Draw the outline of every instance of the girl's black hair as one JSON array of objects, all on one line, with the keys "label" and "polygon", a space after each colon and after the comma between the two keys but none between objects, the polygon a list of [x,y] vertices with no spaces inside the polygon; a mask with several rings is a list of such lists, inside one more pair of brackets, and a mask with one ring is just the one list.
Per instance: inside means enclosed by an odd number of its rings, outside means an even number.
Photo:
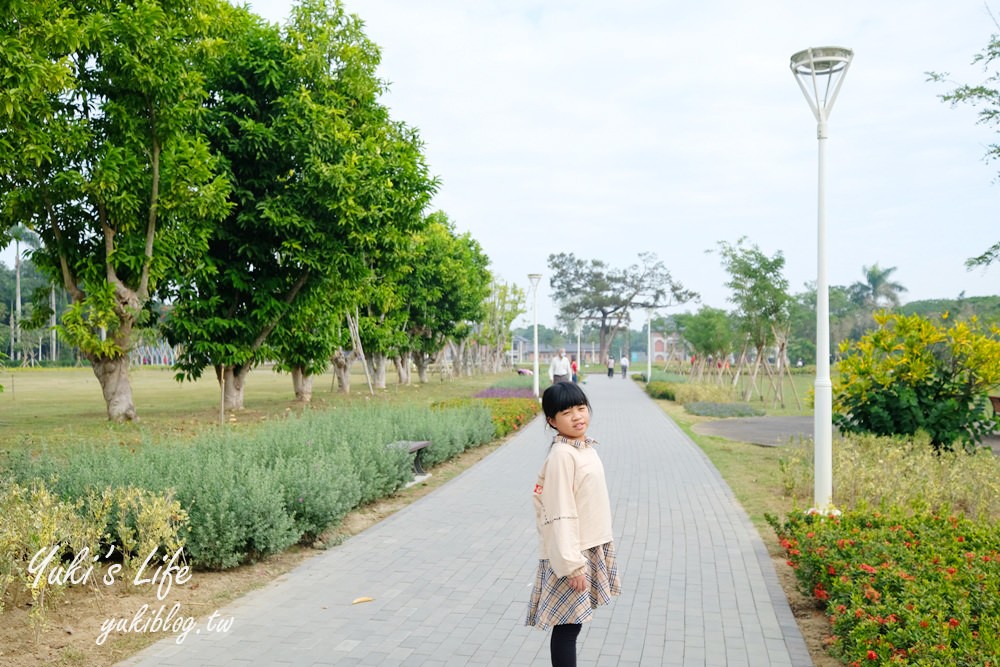
[{"label": "girl's black hair", "polygon": [[557,382],[546,389],[542,396],[542,409],[547,419],[553,419],[558,413],[575,406],[586,405],[592,411],[588,398],[578,384],[570,382]]}]

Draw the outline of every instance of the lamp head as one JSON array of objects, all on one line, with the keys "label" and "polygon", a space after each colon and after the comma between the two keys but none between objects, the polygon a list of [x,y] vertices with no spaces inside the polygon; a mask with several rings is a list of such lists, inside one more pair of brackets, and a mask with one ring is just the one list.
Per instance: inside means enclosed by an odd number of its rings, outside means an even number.
[{"label": "lamp head", "polygon": [[829,46],[809,48],[795,53],[791,58],[790,67],[817,120],[821,124],[820,134],[823,138],[825,122],[832,108],[847,71],[853,58],[853,50],[842,47]]},{"label": "lamp head", "polygon": [[848,66],[853,57],[853,50],[841,47],[816,47],[803,50],[794,54],[791,58],[790,67],[796,75],[801,74],[823,76],[835,74]]}]

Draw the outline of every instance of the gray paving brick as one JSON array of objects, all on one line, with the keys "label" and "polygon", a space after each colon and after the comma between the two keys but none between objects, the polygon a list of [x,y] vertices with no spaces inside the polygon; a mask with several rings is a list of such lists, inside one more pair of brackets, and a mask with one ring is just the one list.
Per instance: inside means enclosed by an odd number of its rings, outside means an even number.
[{"label": "gray paving brick", "polygon": [[[192,633],[180,647],[169,637],[121,663],[117,667],[215,667],[219,665],[366,665],[438,667],[535,667],[548,664],[549,634],[522,625],[538,552],[529,493],[551,435],[539,418],[477,465],[396,514],[219,611],[237,620],[229,633]],[[763,543],[717,471],[688,437],[631,382],[595,376],[584,386],[595,409],[590,434],[598,439],[608,476],[624,591],[610,607],[598,609],[593,622],[580,634],[580,666],[804,667],[812,664]],[[360,596],[374,597],[374,602],[351,605]]]}]

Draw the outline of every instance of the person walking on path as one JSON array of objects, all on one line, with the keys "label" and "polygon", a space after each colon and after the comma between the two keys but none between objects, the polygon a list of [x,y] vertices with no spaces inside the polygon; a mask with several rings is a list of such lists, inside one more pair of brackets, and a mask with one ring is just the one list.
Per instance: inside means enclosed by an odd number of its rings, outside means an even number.
[{"label": "person walking on path", "polygon": [[549,368],[549,378],[552,383],[566,382],[570,380],[570,361],[566,356],[566,352],[564,348],[560,348],[557,356],[552,359]]},{"label": "person walking on path", "polygon": [[570,359],[570,363],[572,378],[572,383],[578,383],[579,379],[579,366],[575,355],[571,355]]},{"label": "person walking on path", "polygon": [[613,357],[609,353],[607,360],[607,370],[609,378],[613,378],[614,374],[614,368],[615,362]]},{"label": "person walking on path", "polygon": [[545,630],[551,627],[550,654],[553,667],[576,667],[576,643],[582,624],[591,620],[596,607],[610,603],[621,591],[612,532],[611,509],[603,465],[595,449],[596,441],[586,436],[590,421],[590,403],[582,390],[576,383],[555,383],[543,392],[542,406],[547,424],[556,431],[533,491],[533,501],[540,544],[540,555],[525,624]]},{"label": "person walking on path", "polygon": [[625,353],[623,353],[620,361],[622,377],[623,379],[627,378],[628,369],[629,365],[629,360]]}]

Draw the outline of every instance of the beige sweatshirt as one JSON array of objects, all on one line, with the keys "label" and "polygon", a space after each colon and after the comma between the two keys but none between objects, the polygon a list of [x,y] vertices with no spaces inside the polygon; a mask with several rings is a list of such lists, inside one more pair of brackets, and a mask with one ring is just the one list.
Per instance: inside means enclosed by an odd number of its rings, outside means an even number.
[{"label": "beige sweatshirt", "polygon": [[611,509],[603,465],[593,445],[596,441],[572,441],[557,435],[540,472],[533,495],[537,526],[540,539],[540,558],[549,560],[553,570],[559,577],[574,576],[581,573],[587,562],[581,551],[612,541]]}]

